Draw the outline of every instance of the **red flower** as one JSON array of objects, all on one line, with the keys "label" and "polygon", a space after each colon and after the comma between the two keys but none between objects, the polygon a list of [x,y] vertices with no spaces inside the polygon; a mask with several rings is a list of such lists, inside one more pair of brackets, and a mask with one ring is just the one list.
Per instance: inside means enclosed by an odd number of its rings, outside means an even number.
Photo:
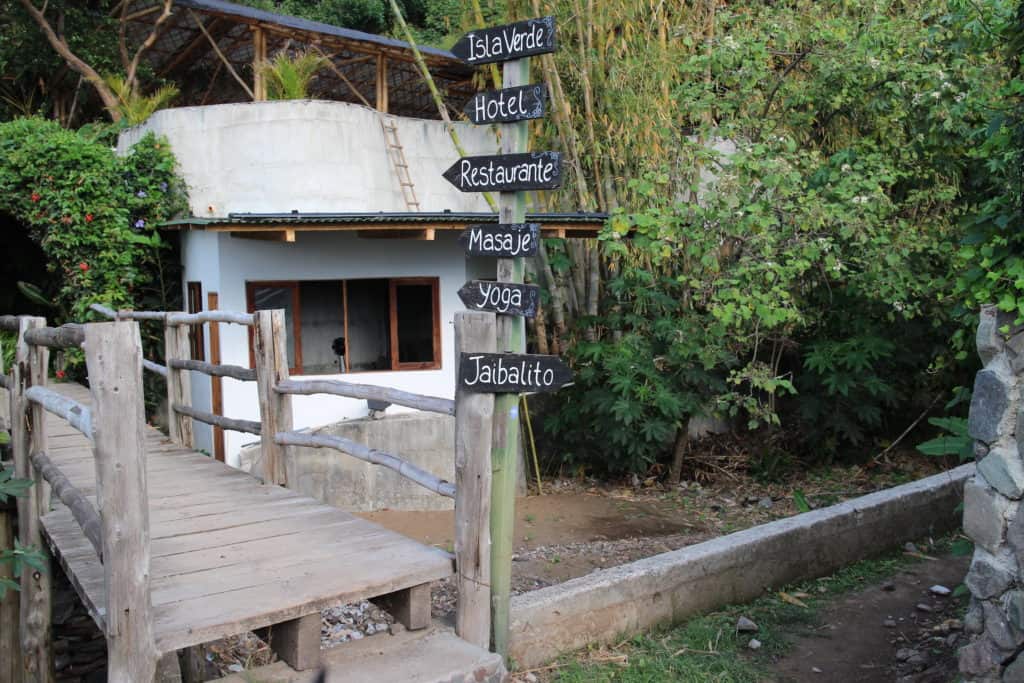
[{"label": "red flower", "polygon": [[93,214],[89,213],[88,212],[85,216],[85,220],[88,224],[92,222],[94,218]]},{"label": "red flower", "polygon": [[61,380],[65,378],[65,372],[62,370],[57,370],[55,374],[56,378]]},{"label": "red flower", "polygon": [[89,270],[89,265],[85,262],[83,261],[78,264],[79,269],[83,272],[85,272]]},{"label": "red flower", "polygon": [[39,202],[42,196],[35,192],[34,191],[31,195],[31,201],[34,202]]}]

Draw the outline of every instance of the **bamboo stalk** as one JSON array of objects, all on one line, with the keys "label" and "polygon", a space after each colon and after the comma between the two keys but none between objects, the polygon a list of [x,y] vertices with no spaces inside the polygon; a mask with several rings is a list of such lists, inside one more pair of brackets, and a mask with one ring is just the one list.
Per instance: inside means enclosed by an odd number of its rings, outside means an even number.
[{"label": "bamboo stalk", "polygon": [[[449,115],[442,96],[439,92],[419,49],[405,21],[400,8],[396,0],[389,0],[392,11],[407,43],[411,46],[417,66],[418,66],[438,109],[440,115],[445,124],[451,139],[460,157],[465,157],[467,154],[462,144]],[[492,210],[498,211],[498,207],[490,193],[484,192],[483,196]]]}]

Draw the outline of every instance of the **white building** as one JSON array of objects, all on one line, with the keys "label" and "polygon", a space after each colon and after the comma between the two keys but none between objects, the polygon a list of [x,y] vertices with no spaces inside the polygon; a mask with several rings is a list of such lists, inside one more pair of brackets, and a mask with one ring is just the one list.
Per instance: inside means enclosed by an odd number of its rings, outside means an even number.
[{"label": "white building", "polygon": [[[166,109],[121,135],[118,147],[123,150],[151,131],[168,138],[188,187],[191,215],[166,226],[180,232],[185,298],[189,311],[284,308],[287,313],[290,364],[292,375],[338,377],[449,398],[454,392],[453,315],[463,307],[456,293],[466,280],[494,278],[494,259],[466,257],[456,238],[466,226],[496,220],[481,194],[458,192],[441,175],[458,157],[443,121],[388,113],[388,101],[401,103],[400,112],[422,112],[423,82],[393,75],[408,74],[412,57],[404,43],[209,0],[179,0],[189,11],[209,10],[222,28],[224,63],[232,64],[233,25],[261,27],[264,51],[275,20],[292,45],[300,40],[329,46],[332,38],[345,47],[333,53],[336,64],[376,63],[378,109],[349,101],[250,101]],[[258,420],[256,385],[192,373],[193,406],[235,418]],[[294,426],[313,427],[367,414],[366,402],[327,396],[294,396]],[[207,335],[195,338],[195,358],[249,367],[251,363],[248,331],[235,325],[219,325],[219,348]],[[195,422],[196,446],[238,465],[238,449],[254,437],[229,431],[218,444],[211,427]],[[592,234],[601,221],[593,216],[535,216],[549,234]],[[457,133],[469,154],[496,154],[497,142],[491,128],[457,123]],[[447,53],[427,50],[432,70],[458,94],[458,74],[472,74]],[[178,36],[179,48],[194,45],[202,36]],[[468,95],[462,91],[452,106],[461,106]],[[165,60],[174,60],[175,49],[167,48]],[[208,53],[196,60],[219,58]],[[242,56],[233,62],[242,71]]]}]

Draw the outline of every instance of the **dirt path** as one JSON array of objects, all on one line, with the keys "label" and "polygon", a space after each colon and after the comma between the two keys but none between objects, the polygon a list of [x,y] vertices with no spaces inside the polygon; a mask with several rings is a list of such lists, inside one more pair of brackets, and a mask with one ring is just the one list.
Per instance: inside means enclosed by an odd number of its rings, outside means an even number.
[{"label": "dirt path", "polygon": [[969,564],[968,557],[943,556],[935,560],[919,562],[884,581],[843,597],[821,612],[817,627],[793,635],[793,650],[771,666],[781,683],[821,683],[825,681],[867,683],[946,683],[957,679],[956,650],[964,644],[959,620],[964,608],[964,598],[938,597],[929,591],[931,586],[940,585],[953,590],[962,582]]}]

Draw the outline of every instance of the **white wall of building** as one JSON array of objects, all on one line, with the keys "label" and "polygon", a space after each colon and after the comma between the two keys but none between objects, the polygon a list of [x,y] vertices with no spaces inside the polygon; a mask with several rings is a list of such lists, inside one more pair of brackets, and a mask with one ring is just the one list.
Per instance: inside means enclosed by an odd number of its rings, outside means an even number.
[{"label": "white wall of building", "polygon": [[[487,272],[487,265],[466,258],[454,232],[439,233],[435,241],[359,239],[354,233],[299,233],[294,243],[241,239],[225,233],[186,233],[185,244],[216,240],[219,260],[217,285],[221,310],[246,311],[246,283],[252,281],[309,280],[397,277],[439,277],[442,368],[437,370],[364,372],[318,376],[391,387],[431,395],[453,398],[455,381],[453,322],[455,312],[464,308],[456,293],[468,277],[466,271]],[[368,414],[365,402],[329,396],[294,396],[293,405],[295,428],[319,426]],[[256,384],[223,379],[223,413],[234,418],[259,420]],[[220,325],[221,363],[249,367],[249,345],[247,328],[224,324]],[[227,462],[237,466],[239,447],[258,440],[250,435],[226,431]],[[209,379],[193,371],[193,399],[209,406]],[[197,446],[208,443],[210,429],[196,422]],[[405,409],[393,406],[389,411],[400,412]]]},{"label": "white wall of building", "polygon": [[[342,102],[297,100],[257,102],[167,109],[156,112],[147,122],[121,133],[117,150],[123,154],[149,130],[167,137],[187,183],[193,217],[225,217],[230,213],[407,211],[407,207],[388,155],[378,113],[366,107]],[[441,121],[390,116],[396,122],[421,211],[488,211],[488,205],[479,193],[459,193],[441,175],[459,157]],[[463,145],[470,154],[492,154],[499,151],[491,127],[456,124]]]}]

